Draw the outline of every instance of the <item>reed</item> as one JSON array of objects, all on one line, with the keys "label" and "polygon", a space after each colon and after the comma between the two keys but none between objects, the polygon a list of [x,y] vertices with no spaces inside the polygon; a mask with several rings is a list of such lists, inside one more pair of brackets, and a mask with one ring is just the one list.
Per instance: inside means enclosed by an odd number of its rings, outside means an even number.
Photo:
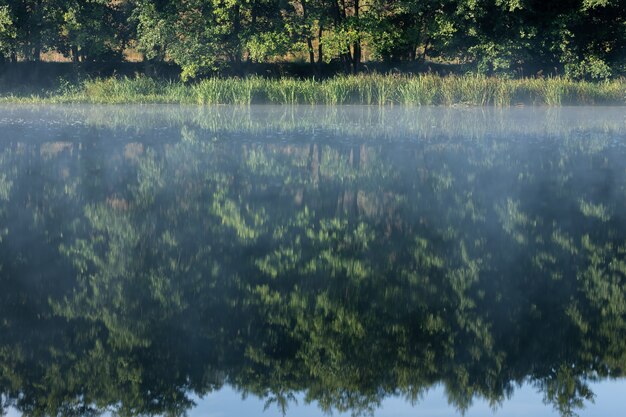
[{"label": "reed", "polygon": [[514,105],[626,105],[626,79],[597,82],[577,81],[565,78],[540,78],[510,79],[477,75],[451,76],[443,77],[431,74],[411,75],[372,75],[342,76],[321,80],[288,78],[270,79],[259,77],[235,78],[210,78],[191,84],[159,81],[143,76],[132,78],[114,78],[85,80],[75,86],[65,83],[55,90],[24,93],[0,93],[0,102],[11,103],[97,103],[101,104],[160,103],[209,105],[224,104],[242,105],[259,104],[305,104],[340,105],[345,104],[422,106],[429,105],[509,106]]}]

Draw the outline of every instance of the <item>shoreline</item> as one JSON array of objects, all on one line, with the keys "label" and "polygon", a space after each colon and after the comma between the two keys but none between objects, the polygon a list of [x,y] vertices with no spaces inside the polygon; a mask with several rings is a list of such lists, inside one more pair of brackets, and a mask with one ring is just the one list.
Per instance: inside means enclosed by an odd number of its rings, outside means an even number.
[{"label": "shoreline", "polygon": [[450,76],[424,74],[420,75],[371,75],[339,76],[323,80],[290,78],[268,79],[256,76],[245,78],[210,78],[191,84],[159,80],[143,76],[116,78],[91,79],[75,84],[61,80],[56,88],[38,89],[21,86],[21,90],[9,91],[0,91],[0,104],[154,104],[233,105],[269,104],[284,105],[363,105],[452,106],[456,105],[505,107],[521,105],[537,106],[626,105],[626,79],[596,82],[578,81],[565,78],[533,78],[511,79],[476,75]]}]

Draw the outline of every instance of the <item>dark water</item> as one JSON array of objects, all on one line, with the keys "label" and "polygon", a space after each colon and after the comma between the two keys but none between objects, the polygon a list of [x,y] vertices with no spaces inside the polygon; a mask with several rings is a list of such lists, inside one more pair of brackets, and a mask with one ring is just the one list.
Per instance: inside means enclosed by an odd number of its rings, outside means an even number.
[{"label": "dark water", "polygon": [[[404,109],[300,107],[195,108],[149,107],[0,107],[0,388],[2,408],[12,415],[91,415],[103,412],[130,416],[195,414],[249,415],[270,407],[265,415],[315,415],[324,412],[389,415],[389,407],[418,415],[430,389],[445,400],[449,415],[472,408],[472,404],[507,406],[509,398],[525,392],[524,401],[558,415],[585,414],[596,387],[613,387],[595,405],[620,403],[626,362],[626,113],[622,108],[528,109]],[[231,401],[225,410],[215,398]],[[239,403],[241,392],[251,399]]]}]

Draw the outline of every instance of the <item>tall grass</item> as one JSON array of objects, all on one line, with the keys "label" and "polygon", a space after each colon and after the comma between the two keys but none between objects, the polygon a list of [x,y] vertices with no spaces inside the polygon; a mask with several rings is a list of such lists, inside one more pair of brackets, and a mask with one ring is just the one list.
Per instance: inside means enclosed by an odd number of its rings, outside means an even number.
[{"label": "tall grass", "polygon": [[194,84],[158,81],[147,77],[95,79],[86,81],[74,86],[65,85],[59,89],[30,96],[0,95],[0,102],[89,103],[164,103],[209,105],[218,104],[248,105],[253,104],[323,104],[334,105],[345,104],[390,105],[394,104],[414,106],[427,105],[511,106],[520,104],[558,106],[563,105],[626,104],[626,79],[598,82],[577,81],[564,78],[544,78],[510,79],[472,75],[444,77],[428,74],[414,76],[402,75],[374,75],[340,76],[324,80],[287,78],[277,79],[268,79],[260,77],[236,78],[209,78]]}]

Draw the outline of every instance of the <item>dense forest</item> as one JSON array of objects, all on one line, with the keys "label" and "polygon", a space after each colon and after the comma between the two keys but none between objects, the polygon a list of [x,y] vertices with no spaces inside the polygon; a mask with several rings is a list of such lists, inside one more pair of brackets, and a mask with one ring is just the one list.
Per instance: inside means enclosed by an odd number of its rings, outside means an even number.
[{"label": "dense forest", "polygon": [[[593,397],[592,382],[623,376],[626,362],[626,247],[624,243],[626,178],[623,116],[620,110],[607,110],[587,125],[581,122],[584,109],[564,113],[527,110],[493,116],[479,110],[380,111],[375,108],[338,110],[263,108],[257,112],[227,107],[208,112],[192,108],[83,108],[52,108],[45,114],[13,107],[14,122],[0,119],[5,138],[0,145],[0,285],[0,414],[11,406],[28,416],[164,415],[178,416],[191,406],[189,394],[205,395],[225,385],[263,398],[283,410],[300,393],[326,411],[347,410],[366,415],[390,395],[417,401],[432,385],[443,384],[451,403],[463,411],[478,397],[498,405],[522,383],[533,385],[562,416],[569,416]],[[27,124],[50,132],[44,138],[31,137]],[[527,143],[536,143],[542,152],[528,151]]]},{"label": "dense forest", "polygon": [[482,73],[527,76],[540,74],[563,75],[578,78],[599,79],[624,75],[626,62],[626,0],[255,0],[0,0],[0,62],[39,61],[45,53],[76,63],[91,62],[121,62],[129,59],[172,63],[180,67],[182,79],[191,79],[214,73],[227,66],[234,67],[256,63],[299,62],[318,69],[330,63],[346,72],[368,71],[367,64],[382,63],[391,68],[408,63],[433,62],[459,64],[463,69]]}]

